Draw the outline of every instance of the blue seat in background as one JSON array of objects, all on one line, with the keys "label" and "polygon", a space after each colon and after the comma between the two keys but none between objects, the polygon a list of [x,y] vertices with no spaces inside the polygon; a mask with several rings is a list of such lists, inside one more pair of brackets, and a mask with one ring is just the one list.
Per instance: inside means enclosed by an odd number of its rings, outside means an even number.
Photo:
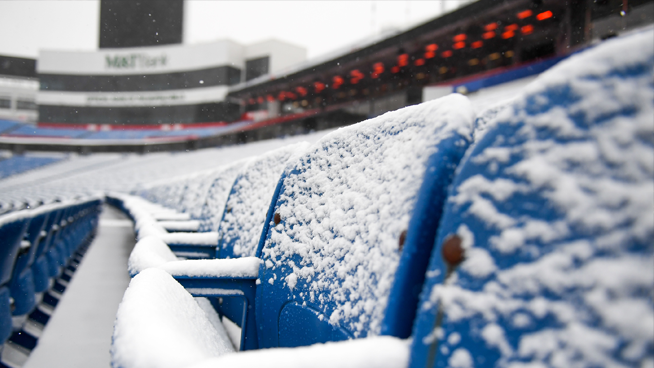
[{"label": "blue seat in background", "polygon": [[654,304],[652,300],[654,277],[654,34],[651,30],[607,42],[567,60],[540,76],[521,98],[500,113],[460,168],[446,205],[424,285],[412,346],[411,367],[533,367],[643,367],[654,359]]},{"label": "blue seat in background", "polygon": [[12,311],[15,307],[11,301],[10,296],[9,283],[11,279],[14,263],[18,254],[25,231],[29,223],[30,218],[26,210],[21,212],[8,214],[0,217],[0,342],[4,344],[6,340],[10,335],[12,331]]},{"label": "blue seat in background", "polygon": [[49,267],[47,257],[47,253],[56,236],[56,230],[54,225],[60,222],[61,217],[63,214],[63,208],[57,208],[60,206],[53,205],[50,211],[46,222],[44,231],[46,233],[41,241],[38,242],[35,252],[35,260],[32,267],[35,289],[35,293],[43,293],[49,288]]},{"label": "blue seat in background", "polygon": [[[37,209],[32,211],[32,217],[26,230],[25,235],[25,239],[27,243],[28,247],[21,247],[16,259],[13,270],[10,285],[10,291],[15,304],[15,308],[12,313],[15,316],[23,316],[32,311],[36,304],[36,295],[32,267],[37,249],[41,238],[41,234],[46,224],[50,212]],[[20,329],[20,324],[13,326]]]}]

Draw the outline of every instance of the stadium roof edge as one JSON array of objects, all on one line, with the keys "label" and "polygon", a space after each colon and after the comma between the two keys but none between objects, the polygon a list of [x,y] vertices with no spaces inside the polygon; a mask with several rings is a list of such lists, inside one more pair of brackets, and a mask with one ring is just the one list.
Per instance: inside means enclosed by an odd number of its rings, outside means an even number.
[{"label": "stadium roof edge", "polygon": [[404,31],[352,52],[342,54],[325,61],[318,61],[316,65],[307,64],[301,65],[299,70],[289,72],[285,74],[275,75],[267,75],[260,77],[261,81],[252,81],[249,83],[244,83],[230,87],[229,95],[236,93],[250,92],[251,90],[258,89],[265,85],[272,84],[284,79],[292,79],[305,77],[307,75],[329,69],[338,66],[338,63],[347,63],[381,50],[399,44],[410,41],[418,35],[449,26],[490,9],[505,5],[506,6],[521,2],[527,2],[524,0],[478,0],[468,4],[451,12],[447,13]]}]

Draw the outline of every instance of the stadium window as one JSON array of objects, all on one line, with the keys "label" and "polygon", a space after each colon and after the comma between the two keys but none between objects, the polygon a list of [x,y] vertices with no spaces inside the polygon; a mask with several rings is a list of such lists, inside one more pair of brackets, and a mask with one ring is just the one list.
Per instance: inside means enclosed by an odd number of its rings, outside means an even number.
[{"label": "stadium window", "polygon": [[267,56],[263,57],[249,60],[246,60],[245,65],[246,72],[245,77],[246,81],[248,81],[258,77],[262,75],[268,74],[269,70],[270,58]]},{"label": "stadium window", "polygon": [[17,102],[17,107],[15,107],[19,110],[38,110],[37,104],[36,104],[34,100],[18,99]]},{"label": "stadium window", "polygon": [[0,108],[9,109],[11,108],[11,100],[7,98],[0,98]]}]

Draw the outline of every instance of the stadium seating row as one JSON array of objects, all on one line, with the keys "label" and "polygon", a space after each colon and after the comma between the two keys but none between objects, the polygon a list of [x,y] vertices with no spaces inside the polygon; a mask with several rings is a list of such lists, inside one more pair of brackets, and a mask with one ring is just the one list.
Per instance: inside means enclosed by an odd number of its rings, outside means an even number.
[{"label": "stadium seating row", "polygon": [[13,156],[0,161],[0,179],[4,178],[30,170],[54,163],[64,159],[65,156],[48,156],[18,155]]},{"label": "stadium seating row", "polygon": [[11,359],[12,352],[17,351],[27,354],[36,346],[40,333],[51,315],[87,248],[94,236],[102,203],[98,197],[82,200],[43,205],[34,209],[25,209],[8,213],[0,217],[0,341],[2,345],[2,361],[0,367],[12,364]]},{"label": "stadium seating row", "polygon": [[[651,30],[605,43],[569,59],[544,74],[516,100],[476,117],[466,97],[455,95],[394,112],[329,134],[311,147],[295,147],[285,161],[267,155],[199,175],[146,187],[139,196],[113,195],[109,200],[133,216],[139,240],[129,260],[132,280],[117,314],[112,350],[114,367],[321,366],[435,367],[558,366],[646,366],[654,364],[653,308],[654,260],[654,34]],[[216,233],[194,245],[193,234],[170,232],[191,229]],[[264,175],[266,160],[283,163],[275,175]],[[194,247],[200,243],[215,250],[202,253]],[[273,191],[265,183],[278,183]],[[254,351],[229,355],[236,350]],[[276,347],[297,348],[261,350]]]}]

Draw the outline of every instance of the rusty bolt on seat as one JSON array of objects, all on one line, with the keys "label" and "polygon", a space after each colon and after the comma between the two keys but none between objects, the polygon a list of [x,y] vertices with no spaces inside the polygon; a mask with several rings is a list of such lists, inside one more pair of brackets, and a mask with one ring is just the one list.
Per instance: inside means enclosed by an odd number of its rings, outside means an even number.
[{"label": "rusty bolt on seat", "polygon": [[441,251],[443,258],[450,268],[454,268],[460,264],[465,258],[465,251],[462,246],[462,241],[461,237],[455,234],[452,234],[447,237],[443,243]]},{"label": "rusty bolt on seat", "polygon": [[279,213],[275,213],[274,218],[274,222],[275,226],[279,224],[281,221],[281,217]]},{"label": "rusty bolt on seat", "polygon": [[401,232],[399,239],[399,243],[398,248],[400,252],[403,250],[404,244],[406,240],[407,232],[407,230],[405,230]]}]

